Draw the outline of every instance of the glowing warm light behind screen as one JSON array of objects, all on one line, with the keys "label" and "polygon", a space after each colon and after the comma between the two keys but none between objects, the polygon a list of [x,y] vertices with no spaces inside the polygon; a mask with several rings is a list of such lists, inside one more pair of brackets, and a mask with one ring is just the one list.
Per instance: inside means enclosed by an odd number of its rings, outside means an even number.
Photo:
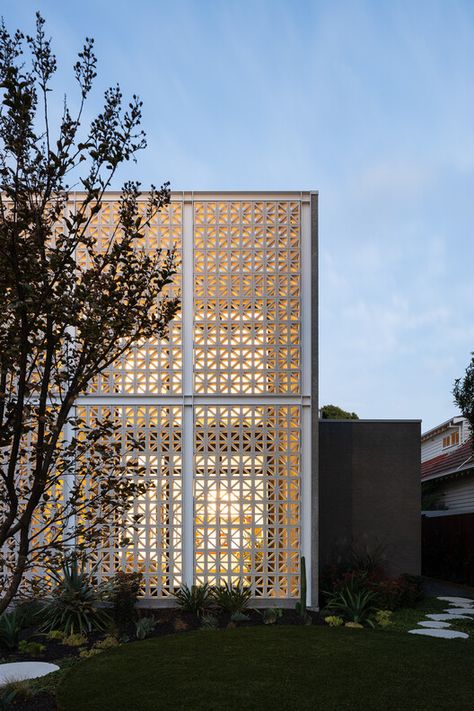
[{"label": "glowing warm light behind screen", "polygon": [[[131,477],[141,470],[154,487],[134,505],[132,515],[141,515],[136,531],[127,527],[131,543],[122,549],[112,522],[104,534],[103,548],[90,553],[99,577],[111,576],[116,569],[141,570],[144,575],[143,595],[153,599],[168,596],[183,582],[183,437],[193,439],[193,471],[184,472],[184,476],[193,476],[194,509],[192,522],[194,533],[194,582],[218,584],[225,580],[250,586],[255,597],[294,597],[299,595],[301,402],[300,205],[298,201],[223,200],[214,202],[196,201],[192,205],[194,252],[183,255],[193,264],[193,287],[192,318],[182,312],[171,325],[169,342],[141,342],[93,382],[81,411],[90,424],[108,406],[120,424],[118,436]],[[161,213],[147,233],[145,247],[150,250],[175,246],[180,270],[173,288],[180,291],[184,209],[179,199]],[[99,250],[116,223],[118,204],[110,201],[94,219],[91,228]],[[193,404],[193,430],[183,432],[183,397],[206,397],[205,404]],[[193,344],[189,362],[183,362],[182,323],[192,323]],[[183,371],[192,373],[193,392],[183,393]],[[221,398],[239,396],[246,404],[222,403]],[[268,403],[268,396],[278,396],[284,402]],[[112,404],[101,405],[102,398],[111,398]],[[88,257],[83,253],[78,259],[86,265]],[[164,395],[169,399],[166,405],[159,401]]]}]

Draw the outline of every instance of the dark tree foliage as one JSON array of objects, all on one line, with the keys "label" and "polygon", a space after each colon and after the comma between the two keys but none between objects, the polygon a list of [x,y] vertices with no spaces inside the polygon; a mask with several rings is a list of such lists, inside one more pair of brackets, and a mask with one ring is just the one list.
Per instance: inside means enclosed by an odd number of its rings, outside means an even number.
[{"label": "dark tree foliage", "polygon": [[[455,380],[453,391],[454,402],[458,407],[464,417],[468,420],[470,426],[471,436],[474,432],[474,353],[471,353],[471,360],[466,369],[464,377]],[[474,450],[474,437],[471,441]]]},{"label": "dark tree foliage", "polygon": [[352,411],[352,413],[344,410],[337,406],[333,405],[325,405],[320,408],[320,415],[321,419],[346,419],[355,420],[359,419],[358,415]]},{"label": "dark tree foliage", "polygon": [[[143,239],[151,220],[170,199],[168,182],[140,201],[139,183],[125,183],[121,196],[118,222],[107,244],[99,250],[89,227],[91,219],[101,211],[104,195],[120,165],[133,159],[147,145],[141,126],[142,103],[136,96],[124,104],[119,86],[106,90],[102,112],[84,129],[82,125],[83,110],[97,73],[92,39],[87,39],[73,69],[78,88],[77,110],[71,111],[67,101],[54,131],[48,103],[57,63],[45,31],[44,21],[38,12],[34,37],[8,32],[3,22],[0,28],[0,573],[0,613],[11,602],[30,568],[44,565],[72,545],[85,548],[98,544],[112,522],[129,530],[134,524],[129,513],[134,496],[149,489],[138,455],[126,468],[114,433],[117,426],[111,414],[89,428],[75,415],[74,402],[96,376],[141,339],[166,337],[168,324],[180,308],[178,298],[167,295],[176,269],[173,251],[150,253],[143,248]],[[82,191],[74,196],[75,210],[68,209],[72,188]],[[77,253],[88,257],[78,262]],[[94,484],[85,488],[92,475]]]}]

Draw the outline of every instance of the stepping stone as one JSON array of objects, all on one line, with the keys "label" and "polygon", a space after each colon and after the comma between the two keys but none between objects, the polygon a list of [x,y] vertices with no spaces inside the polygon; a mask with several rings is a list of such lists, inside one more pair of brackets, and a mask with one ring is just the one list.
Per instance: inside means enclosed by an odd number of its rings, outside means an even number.
[{"label": "stepping stone", "polygon": [[462,639],[466,639],[470,636],[465,633],[451,630],[430,628],[430,629],[425,628],[423,629],[418,629],[410,630],[409,634],[421,635],[426,636],[450,639],[458,638]]},{"label": "stepping stone", "polygon": [[456,619],[471,620],[472,618],[466,615],[455,614],[443,613],[437,613],[433,614],[427,614],[426,617],[431,620],[440,621],[450,621]]},{"label": "stepping stone", "polygon": [[0,686],[11,681],[24,680],[32,679],[44,676],[52,672],[59,670],[59,666],[53,664],[42,662],[20,662],[16,663],[10,663],[0,664]]},{"label": "stepping stone", "polygon": [[474,600],[462,597],[437,597],[438,600],[445,601],[453,604],[457,606],[472,605],[474,605]]},{"label": "stepping stone", "polygon": [[460,608],[449,608],[445,611],[449,614],[454,614],[469,615],[473,616],[474,614],[474,608],[471,608],[464,607]]},{"label": "stepping stone", "polygon": [[450,626],[451,625],[447,622],[439,621],[433,621],[429,620],[431,621],[423,621],[416,623],[420,626],[425,627],[432,629],[438,629],[449,628]]}]

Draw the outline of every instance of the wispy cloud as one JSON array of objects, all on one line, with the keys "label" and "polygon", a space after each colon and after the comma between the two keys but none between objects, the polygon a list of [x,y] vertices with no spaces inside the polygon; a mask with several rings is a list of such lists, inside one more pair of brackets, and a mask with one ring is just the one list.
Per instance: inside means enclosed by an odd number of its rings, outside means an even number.
[{"label": "wispy cloud", "polygon": [[[183,0],[179,3],[145,0],[137,4],[86,0],[78,4],[43,0],[3,0],[2,9],[8,26],[31,24],[37,6],[44,12],[60,55],[70,65],[84,35],[95,35],[100,62],[99,83],[92,109],[98,108],[104,86],[119,79],[126,94],[136,91],[144,98],[149,150],[131,173],[147,183],[170,177],[175,187],[203,189],[290,188],[319,188],[321,213],[321,400],[335,402],[368,417],[423,417],[426,428],[452,413],[451,390],[453,379],[462,373],[474,344],[474,250],[472,208],[474,174],[474,4],[469,0],[382,3],[377,0],[308,1],[266,0],[257,3],[234,0]],[[66,86],[71,75],[63,72],[58,84]]]}]

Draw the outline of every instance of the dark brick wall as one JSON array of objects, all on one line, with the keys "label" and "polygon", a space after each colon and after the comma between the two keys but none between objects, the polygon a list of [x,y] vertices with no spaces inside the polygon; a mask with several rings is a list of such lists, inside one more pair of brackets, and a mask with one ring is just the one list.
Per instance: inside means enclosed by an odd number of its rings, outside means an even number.
[{"label": "dark brick wall", "polygon": [[330,563],[338,549],[348,543],[371,548],[382,547],[385,551],[387,572],[392,575],[403,573],[419,574],[421,551],[420,473],[420,421],[373,421],[319,420],[319,548],[320,566]]}]

